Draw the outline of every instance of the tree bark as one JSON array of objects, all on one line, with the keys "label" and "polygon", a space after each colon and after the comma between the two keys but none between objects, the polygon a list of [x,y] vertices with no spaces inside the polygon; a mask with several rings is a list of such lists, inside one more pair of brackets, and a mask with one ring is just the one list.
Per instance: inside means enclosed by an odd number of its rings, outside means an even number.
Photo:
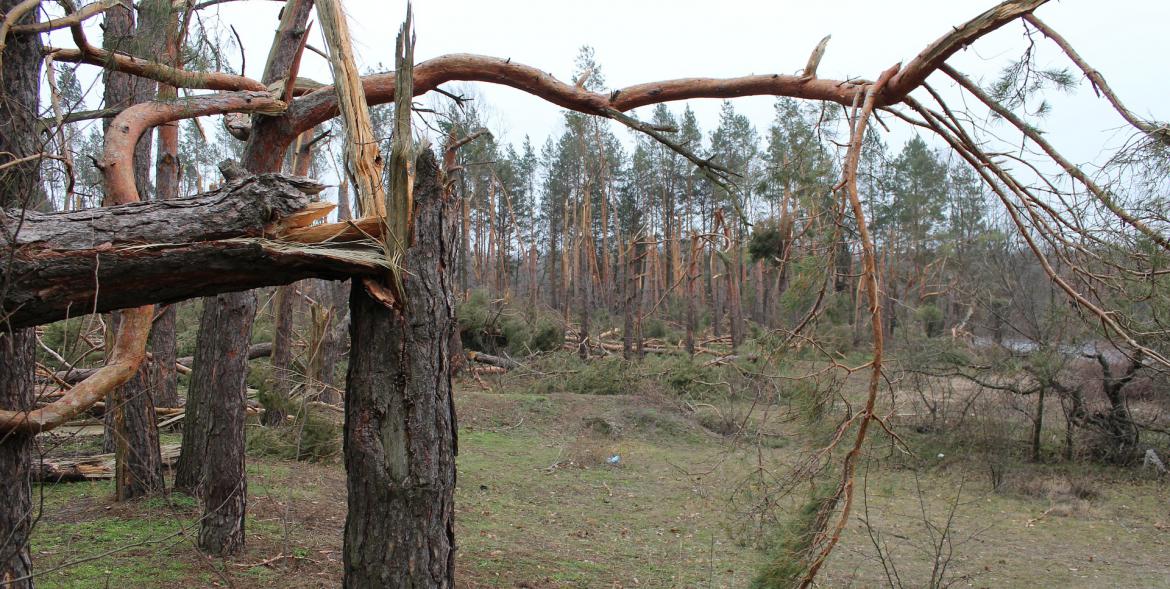
[{"label": "tree bark", "polygon": [[[123,384],[115,388],[107,395],[106,406],[112,409],[105,414],[104,450],[116,455],[115,499],[120,501],[152,493],[161,479],[161,468],[158,460],[151,460],[152,455],[157,456],[157,432],[154,427],[153,406],[145,376],[150,370],[150,360],[139,366],[137,373]],[[114,5],[104,15],[102,47],[108,51],[142,55],[156,36],[154,31],[138,30],[135,9],[131,3]],[[115,108],[124,108],[153,99],[156,92],[156,82],[110,69],[103,72],[105,105]],[[138,193],[143,201],[149,200],[149,159],[153,137],[146,133],[139,137],[133,151],[133,174]],[[110,136],[110,119],[103,119],[103,131]],[[111,317],[110,325],[115,326],[121,322],[116,311]],[[130,427],[149,423],[145,430]],[[155,448],[152,452],[148,447],[153,441]],[[112,341],[116,326],[108,338]]]},{"label": "tree bark", "polygon": [[[205,432],[203,452],[192,458],[207,461],[201,479],[204,502],[204,517],[201,524],[199,547],[206,552],[217,555],[233,554],[245,546],[244,523],[246,504],[246,484],[244,468],[244,407],[241,397],[247,370],[247,352],[256,309],[256,297],[252,291],[218,295],[205,299],[191,388],[203,387],[198,393],[207,409],[197,414],[197,421],[187,425]],[[268,86],[289,75],[295,76],[312,0],[289,0],[285,5],[261,81]],[[281,118],[257,116],[240,165],[248,175],[279,170],[288,144],[280,130]],[[212,397],[218,390],[221,398]],[[226,176],[229,170],[221,165]]]},{"label": "tree bark", "polygon": [[344,551],[346,587],[452,587],[454,571],[453,496],[455,483],[456,425],[451,389],[449,344],[455,330],[453,285],[454,253],[457,249],[456,216],[452,204],[442,191],[434,156],[424,151],[417,164],[413,242],[405,253],[404,297],[392,310],[370,296],[360,281],[351,286],[351,350],[346,395],[345,452],[349,498]]},{"label": "tree bark", "polygon": [[[116,389],[107,397],[105,417],[107,426],[106,437],[112,439],[115,458],[115,500],[123,501],[165,492],[157,424],[157,418],[148,383],[150,368],[153,361],[147,360],[135,374],[124,384]],[[112,318],[113,331],[117,332],[121,319],[121,312],[114,312]]]},{"label": "tree bark", "polygon": [[[0,541],[0,586],[20,589],[33,587],[32,579],[26,579],[32,573],[31,560],[28,546],[32,525],[33,508],[31,498],[31,453],[34,436],[21,432],[0,433]],[[0,333],[0,408],[14,410],[27,410],[34,406],[34,389],[33,385],[35,336],[31,328]],[[0,3],[4,9],[11,8]]]},{"label": "tree bark", "polygon": [[[21,432],[0,433],[0,586],[12,589],[24,589],[33,587],[29,543],[33,520],[33,504],[31,498],[31,458],[33,435]],[[33,156],[42,150],[36,120],[42,59],[40,36],[36,34],[10,34],[3,52],[2,83],[0,87],[0,162]],[[0,410],[28,410],[34,407],[35,334],[32,329],[13,328],[12,324],[0,324]],[[40,188],[39,161],[30,161],[0,170],[0,208],[46,208],[45,195]],[[0,293],[8,292],[21,281],[5,268],[0,268]],[[0,12],[6,15],[21,2],[17,0],[0,0]],[[15,308],[0,297],[0,318]],[[0,239],[10,239],[12,232],[8,225],[0,226]],[[31,10],[23,23],[37,23],[37,10]]]},{"label": "tree bark", "polygon": [[[152,329],[149,345],[154,360],[150,364],[149,384],[156,406],[175,407],[179,404],[177,373],[175,366],[177,340],[176,323],[177,310],[176,305],[161,305]],[[179,122],[171,122],[159,126],[156,130],[158,151],[155,167],[156,201],[172,200],[178,198],[180,177],[178,157],[179,141]],[[180,37],[178,11],[167,9],[167,16],[164,54],[166,63],[172,66],[179,66],[179,49]],[[176,100],[178,96],[177,87],[160,83],[157,96],[160,101]]]},{"label": "tree bark", "polygon": [[[352,256],[362,247],[338,245],[327,249],[261,239],[242,240],[237,238],[257,237],[286,223],[300,222],[309,198],[302,190],[315,191],[320,185],[286,176],[265,175],[198,196],[162,203],[136,203],[75,212],[47,214],[15,211],[0,212],[0,273],[11,277],[0,302],[9,312],[3,319],[17,327],[42,324],[90,312],[99,312],[149,303],[177,301],[197,296],[285,282],[302,277],[346,278],[353,265],[370,265]],[[372,273],[375,265],[357,274]]]},{"label": "tree bark", "polygon": [[[202,453],[196,447],[190,458],[206,463],[199,476],[204,509],[199,535],[199,547],[210,555],[225,556],[234,554],[244,547],[244,525],[246,506],[246,491],[244,443],[246,356],[240,357],[239,352],[248,348],[256,306],[256,297],[253,291],[218,296],[204,303],[214,305],[214,310],[205,310],[198,338],[190,395],[199,400],[202,419],[195,419],[201,431],[193,431],[193,445],[202,443]],[[184,449],[182,458],[189,456]]]}]

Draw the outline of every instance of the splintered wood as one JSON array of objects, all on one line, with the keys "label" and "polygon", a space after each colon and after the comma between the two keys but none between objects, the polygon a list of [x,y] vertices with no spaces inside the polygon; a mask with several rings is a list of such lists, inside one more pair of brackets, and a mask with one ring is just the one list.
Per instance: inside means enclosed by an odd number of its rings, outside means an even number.
[{"label": "splintered wood", "polygon": [[362,215],[386,217],[385,192],[382,185],[383,162],[373,130],[366,98],[355,62],[346,18],[339,0],[317,0],[315,4],[320,18],[333,73],[339,108],[344,122],[348,138],[345,149],[346,158],[351,168],[350,172],[357,186]]}]

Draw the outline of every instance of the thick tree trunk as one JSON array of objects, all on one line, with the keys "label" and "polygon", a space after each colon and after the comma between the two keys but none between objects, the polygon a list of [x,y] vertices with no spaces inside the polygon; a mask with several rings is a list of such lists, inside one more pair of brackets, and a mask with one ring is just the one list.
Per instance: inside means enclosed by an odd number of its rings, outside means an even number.
[{"label": "thick tree trunk", "polygon": [[[246,501],[244,438],[246,359],[236,357],[239,350],[248,349],[252,325],[256,308],[256,298],[253,291],[222,295],[205,301],[212,309],[205,309],[197,343],[195,367],[190,388],[192,396],[197,398],[204,418],[195,420],[202,431],[193,431],[193,443],[202,442],[202,453],[196,448],[190,457],[207,463],[199,477],[204,509],[199,536],[199,547],[207,553],[220,556],[235,554],[244,546],[244,525]],[[188,457],[185,448],[182,458]]]},{"label": "thick tree trunk", "polygon": [[[306,180],[266,174],[207,194],[164,203],[138,203],[73,212],[48,214],[12,211],[0,212],[0,273],[13,277],[0,300],[4,308],[13,310],[5,318],[16,327],[42,324],[89,312],[104,311],[287,282],[304,277],[339,278],[373,273],[379,266],[370,246],[336,244],[329,247],[304,246],[258,238],[265,230],[302,222],[310,201],[302,190],[315,191],[320,186]],[[10,228],[21,228],[13,238]]]},{"label": "thick tree trunk", "polygon": [[[232,554],[243,548],[246,499],[246,482],[244,468],[244,409],[242,397],[247,370],[247,355],[256,308],[255,293],[248,291],[221,295],[205,299],[191,388],[207,409],[195,414],[196,420],[187,424],[190,429],[204,433],[194,441],[203,443],[203,451],[191,458],[206,462],[201,479],[204,508],[199,540],[200,549],[218,555]],[[311,0],[287,0],[261,80],[265,84],[271,84],[295,71],[303,44],[308,16],[313,4]],[[279,170],[287,147],[279,118],[254,117],[253,128],[241,162],[242,171],[234,171],[229,175],[248,175]],[[221,164],[221,171],[228,175],[229,169]]]},{"label": "thick tree trunk", "polygon": [[383,587],[452,588],[454,571],[453,498],[455,482],[456,424],[451,392],[449,344],[455,330],[453,283],[454,253],[457,249],[456,213],[442,190],[436,162],[428,151],[422,154],[417,165],[413,242],[405,254],[404,298],[392,310],[370,296],[359,281],[351,285],[351,350],[346,395],[345,452],[349,498],[345,535],[345,586],[355,588]]},{"label": "thick tree trunk", "polygon": [[[25,579],[32,571],[28,545],[32,524],[33,509],[31,498],[31,455],[33,435],[14,433],[0,434],[0,525],[0,586],[16,588],[32,588],[32,579]],[[34,406],[34,389],[33,385],[35,336],[32,328],[0,333],[0,409],[27,410]]]},{"label": "thick tree trunk", "polygon": [[[33,587],[29,543],[33,520],[33,504],[31,498],[31,457],[33,437],[27,433],[0,433],[0,586],[10,589],[24,589]],[[41,142],[37,132],[40,68],[42,61],[40,35],[12,34],[6,40],[8,45],[3,49],[2,85],[0,89],[0,163],[33,155],[41,151]],[[27,410],[34,406],[35,335],[32,329],[14,329],[8,322],[0,325],[0,409]],[[0,208],[44,208],[46,204],[40,185],[39,160],[0,170]],[[0,290],[9,290],[20,281],[5,268],[0,268]],[[0,0],[0,13],[7,15],[21,0]],[[0,318],[7,317],[14,308],[4,299],[0,304]],[[37,22],[37,12],[34,8],[25,19],[14,24]],[[6,227],[0,227],[0,238],[10,238]]]}]

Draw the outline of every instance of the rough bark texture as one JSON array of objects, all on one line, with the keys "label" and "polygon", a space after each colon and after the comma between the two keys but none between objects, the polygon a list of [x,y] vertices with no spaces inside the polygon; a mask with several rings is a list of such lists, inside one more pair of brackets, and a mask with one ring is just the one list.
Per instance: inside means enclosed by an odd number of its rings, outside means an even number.
[{"label": "rough bark texture", "polygon": [[[168,239],[178,242],[206,241],[259,234],[266,225],[304,209],[310,202],[309,196],[320,190],[322,186],[310,180],[281,174],[266,174],[230,183],[216,190],[186,198],[163,202],[140,202],[79,211],[46,214],[30,212],[24,214],[19,233],[12,240],[5,236],[0,244],[9,251],[14,248],[36,251],[40,255],[78,251],[92,252],[104,246],[106,250],[129,246],[161,243]],[[19,211],[5,211],[0,221],[6,228],[15,227],[21,220]]]},{"label": "rough bark texture", "polygon": [[[158,435],[153,404],[148,385],[151,362],[146,360],[130,379],[110,392],[106,399],[106,406],[112,409],[103,416],[106,426],[104,445],[106,452],[114,452],[116,459],[115,498],[120,501],[163,491],[161,464],[158,452]],[[112,6],[104,15],[103,45],[106,50],[135,54],[153,54],[155,42],[161,35],[145,26],[139,32],[136,21],[136,12],[131,4]],[[124,108],[154,99],[156,92],[157,82],[111,70],[105,70],[104,96],[106,105],[115,108]],[[133,174],[138,193],[143,201],[148,200],[149,176],[149,160],[152,144],[151,134],[143,134],[136,143],[133,152]],[[110,324],[116,327],[120,322],[120,313],[114,312]],[[108,137],[111,132],[110,119],[104,119],[103,128]],[[146,10],[144,14],[155,14],[155,10]]]},{"label": "rough bark texture", "polygon": [[414,241],[405,254],[404,298],[392,310],[371,297],[361,283],[351,285],[351,349],[346,396],[345,451],[349,500],[345,537],[345,586],[355,588],[380,587],[452,587],[454,574],[453,497],[455,482],[456,425],[451,390],[449,343],[455,329],[452,275],[456,237],[455,216],[437,177],[438,170],[432,154],[423,153],[419,160],[415,192]]},{"label": "rough bark texture", "polygon": [[[33,435],[14,433],[0,434],[0,586],[16,588],[32,587],[32,580],[16,581],[31,574],[31,562],[28,546],[32,523],[31,476],[31,451],[33,443]],[[34,331],[30,328],[6,333],[0,331],[0,408],[18,410],[32,408],[34,401],[33,375],[35,342]]]},{"label": "rough bark texture", "polygon": [[232,238],[261,235],[265,227],[306,206],[309,201],[305,191],[317,190],[320,185],[286,176],[265,175],[198,196],[166,202],[140,203],[65,213],[44,214],[7,211],[0,216],[0,273],[12,277],[0,303],[11,312],[4,318],[16,327],[41,324],[88,312],[112,310],[147,303],[182,300],[194,296],[282,283],[300,276],[346,277],[345,263],[334,262],[328,252],[320,252],[324,257],[262,241],[224,241]]},{"label": "rough bark texture", "polygon": [[[207,464],[201,469],[200,484],[204,507],[199,536],[199,547],[207,553],[220,556],[235,554],[244,546],[244,525],[246,502],[244,439],[246,356],[240,357],[239,351],[248,349],[252,325],[256,308],[256,297],[252,291],[219,296],[204,303],[217,306],[213,312],[204,312],[196,350],[195,365],[203,368],[194,371],[190,388],[192,396],[197,398],[204,418],[197,421],[203,431],[193,432],[193,442],[202,442],[203,452],[195,451],[190,456]],[[187,457],[184,447],[183,459]]]},{"label": "rough bark texture", "polygon": [[178,387],[176,363],[177,347],[176,310],[177,304],[159,306],[158,316],[153,325],[148,346],[152,356],[149,366],[148,383],[155,405],[159,407],[177,407],[180,403]]},{"label": "rough bark texture", "polygon": [[[0,433],[0,586],[11,589],[32,588],[32,566],[28,547],[33,515],[30,478],[32,436],[24,433]],[[36,130],[41,54],[40,35],[13,34],[9,36],[3,55],[3,84],[0,88],[0,163],[38,153],[40,149]],[[35,334],[32,329],[15,329],[4,323],[0,328],[0,409],[25,410],[32,408],[34,401]],[[39,188],[39,161],[13,166],[0,172],[0,208],[36,208],[45,206],[44,197]],[[8,271],[0,268],[0,292],[6,292],[18,283]],[[17,0],[0,0],[0,12],[6,14],[21,1]],[[0,237],[11,236],[11,226],[0,227]],[[36,9],[22,23],[37,22]],[[11,307],[3,301],[0,316]]]},{"label": "rough bark texture", "polygon": [[[156,413],[150,391],[148,376],[152,362],[148,360],[126,383],[116,389],[108,396],[105,417],[107,421],[107,439],[112,441],[115,458],[115,500],[122,501],[165,492]],[[121,312],[114,312],[112,322],[116,332],[121,321]]]},{"label": "rough bark texture", "polygon": [[[174,407],[179,405],[177,374],[175,367],[177,341],[176,322],[176,305],[162,305],[159,310],[151,332],[149,346],[154,361],[150,364],[149,383],[156,406]],[[178,159],[179,139],[179,126],[177,122],[171,122],[159,126],[156,130],[158,147],[155,168],[156,201],[169,201],[179,197],[180,172]],[[168,10],[165,50],[165,60],[168,65],[179,66],[179,15],[177,10]],[[158,88],[158,100],[163,101],[178,99],[178,90],[174,85],[160,84]]]}]

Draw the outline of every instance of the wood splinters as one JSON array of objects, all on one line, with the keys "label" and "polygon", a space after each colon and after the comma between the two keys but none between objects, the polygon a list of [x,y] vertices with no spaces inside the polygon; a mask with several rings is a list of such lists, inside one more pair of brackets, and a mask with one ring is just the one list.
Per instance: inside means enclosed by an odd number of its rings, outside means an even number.
[{"label": "wood splinters", "polygon": [[818,44],[812,52],[803,71],[802,76],[803,80],[810,80],[816,78],[817,70],[826,50],[827,45],[831,38],[831,35],[826,35]]}]

